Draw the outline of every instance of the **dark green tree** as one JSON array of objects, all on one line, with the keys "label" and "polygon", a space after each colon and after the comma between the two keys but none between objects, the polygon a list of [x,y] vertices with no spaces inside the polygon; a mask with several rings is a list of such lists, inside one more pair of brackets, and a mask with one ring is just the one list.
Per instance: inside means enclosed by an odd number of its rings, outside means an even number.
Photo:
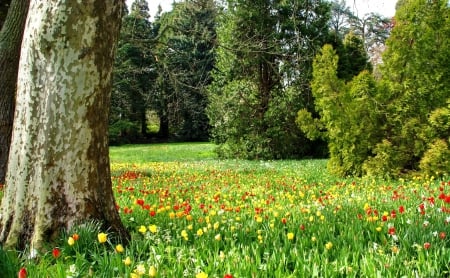
[{"label": "dark green tree", "polygon": [[165,100],[171,132],[178,140],[209,140],[209,122],[205,111],[207,103],[206,87],[212,82],[210,73],[214,66],[215,61],[216,21],[217,8],[213,0],[191,0],[174,4],[172,11],[163,15],[161,22],[158,55],[162,77],[159,87]]},{"label": "dark green tree", "polygon": [[110,130],[112,143],[124,136],[127,140],[136,140],[147,137],[147,112],[150,106],[155,81],[157,76],[156,67],[156,61],[152,49],[156,35],[150,20],[148,5],[145,0],[136,0],[132,4],[130,13],[123,17],[121,33],[115,62],[116,64],[114,75],[114,88],[112,96],[112,106],[110,118]]},{"label": "dark green tree", "polygon": [[218,146],[219,155],[230,157],[239,157],[255,159],[267,159],[300,156],[308,152],[310,147],[306,139],[297,129],[295,123],[296,111],[313,103],[309,83],[311,79],[312,61],[315,52],[324,42],[328,36],[329,4],[321,1],[308,1],[230,0],[219,25],[218,37],[219,45],[217,69],[214,73],[214,82],[210,87],[208,112],[213,128],[213,137]]},{"label": "dark green tree", "polygon": [[352,32],[349,32],[345,37],[342,43],[339,40],[332,45],[337,45],[336,50],[338,57],[339,55],[337,74],[339,78],[347,81],[351,80],[354,76],[358,75],[361,71],[365,70],[372,71],[372,66],[369,60],[369,57],[365,49],[363,40]]}]

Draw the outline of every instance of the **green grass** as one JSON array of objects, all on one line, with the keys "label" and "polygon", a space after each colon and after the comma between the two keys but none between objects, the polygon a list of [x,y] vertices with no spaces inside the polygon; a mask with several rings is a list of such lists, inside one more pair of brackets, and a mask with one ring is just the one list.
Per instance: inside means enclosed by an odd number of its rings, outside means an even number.
[{"label": "green grass", "polygon": [[128,163],[132,164],[136,163],[159,162],[182,161],[188,161],[209,160],[216,159],[216,156],[214,152],[214,146],[209,143],[172,143],[168,144],[135,145],[128,145],[117,147],[110,147],[110,158],[112,163]]},{"label": "green grass", "polygon": [[[326,173],[326,160],[264,161],[218,160],[213,153],[213,145],[205,143],[185,144],[162,144],[115,147],[111,148],[111,155],[114,190],[122,221],[132,234],[132,241],[122,251],[109,233],[107,242],[101,244],[96,237],[101,231],[94,222],[69,232],[52,245],[60,249],[61,255],[55,259],[50,251],[37,261],[23,258],[13,264],[15,268],[26,267],[30,277],[153,277],[222,277],[288,277],[448,277],[450,273],[450,243],[448,234],[450,218],[450,181],[418,178],[408,181],[384,181],[368,179],[338,179]],[[68,240],[75,233],[80,238],[71,245]]]}]

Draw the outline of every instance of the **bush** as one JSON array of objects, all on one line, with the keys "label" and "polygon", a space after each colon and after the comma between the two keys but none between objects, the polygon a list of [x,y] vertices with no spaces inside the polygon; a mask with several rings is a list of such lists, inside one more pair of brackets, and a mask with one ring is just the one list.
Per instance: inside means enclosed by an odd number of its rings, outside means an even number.
[{"label": "bush", "polygon": [[432,143],[430,144],[429,148],[425,153],[422,158],[420,162],[420,168],[424,174],[431,176],[441,176],[450,174],[450,151],[449,144],[445,140],[441,139],[437,139]]},{"label": "bush", "polygon": [[139,129],[137,125],[136,124],[126,120],[118,120],[118,121],[114,123],[109,125],[109,135],[110,145],[118,145],[130,143],[136,140],[139,136]]}]

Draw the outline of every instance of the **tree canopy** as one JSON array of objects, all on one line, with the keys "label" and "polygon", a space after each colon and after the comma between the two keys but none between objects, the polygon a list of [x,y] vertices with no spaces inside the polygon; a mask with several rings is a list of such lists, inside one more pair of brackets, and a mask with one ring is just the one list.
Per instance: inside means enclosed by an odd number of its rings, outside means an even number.
[{"label": "tree canopy", "polygon": [[324,129],[331,155],[329,163],[330,170],[339,175],[355,175],[396,176],[412,174],[420,172],[430,175],[441,175],[449,173],[449,112],[448,108],[450,87],[448,65],[450,56],[449,39],[449,7],[445,1],[404,0],[399,2],[392,33],[386,42],[387,49],[383,56],[383,62],[380,66],[381,79],[377,80],[365,71],[347,82],[339,78],[337,54],[330,46],[325,46],[315,60],[314,67],[313,90],[316,108],[321,116],[315,119],[306,111],[300,111],[297,120],[300,126],[311,138],[321,135],[317,130]]}]

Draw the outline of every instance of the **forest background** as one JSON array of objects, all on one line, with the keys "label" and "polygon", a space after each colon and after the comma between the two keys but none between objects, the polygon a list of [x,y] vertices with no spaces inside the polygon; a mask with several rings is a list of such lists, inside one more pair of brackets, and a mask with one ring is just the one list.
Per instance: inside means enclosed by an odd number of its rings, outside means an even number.
[{"label": "forest background", "polygon": [[440,176],[449,172],[449,88],[447,67],[449,58],[448,37],[448,1],[398,1],[395,17],[389,18],[371,13],[358,18],[344,2],[305,1],[220,1],[204,0],[173,3],[172,11],[159,11],[152,21],[147,1],[134,1],[124,17],[117,56],[110,122],[111,144],[163,141],[215,141],[219,156],[252,159],[284,159],[312,157],[329,157],[329,171],[340,176],[354,175],[401,176],[421,173]]}]

